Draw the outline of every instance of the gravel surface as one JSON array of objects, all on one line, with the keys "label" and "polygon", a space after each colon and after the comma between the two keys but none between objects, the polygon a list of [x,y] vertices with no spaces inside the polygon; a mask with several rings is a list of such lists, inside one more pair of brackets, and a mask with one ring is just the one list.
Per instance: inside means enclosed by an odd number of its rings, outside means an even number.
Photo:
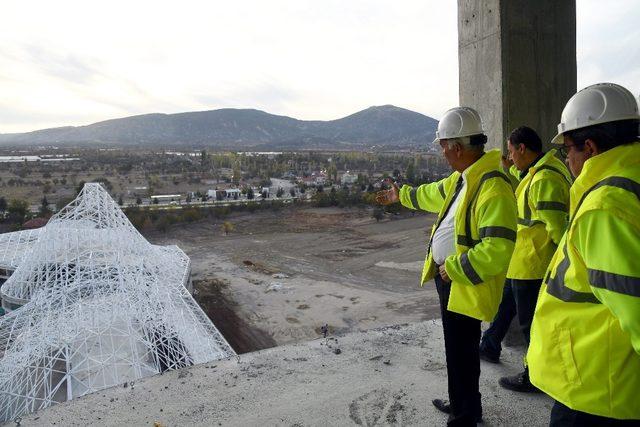
[{"label": "gravel surface", "polygon": [[[390,327],[339,336],[329,335],[327,340],[321,338],[308,342],[278,347],[243,355],[239,362],[235,359],[196,366],[151,377],[136,383],[113,388],[53,407],[23,419],[21,425],[83,426],[87,425],[114,426],[130,425],[197,426],[306,426],[385,425],[430,426],[445,425],[446,416],[438,412],[430,403],[431,399],[446,397],[446,375],[441,325],[439,321],[431,321]],[[497,383],[499,376],[515,374],[520,370],[522,352],[517,348],[507,348],[503,353],[503,363],[499,365],[482,363],[481,387],[485,426],[546,426],[552,401],[544,395],[517,394],[500,388]]]}]

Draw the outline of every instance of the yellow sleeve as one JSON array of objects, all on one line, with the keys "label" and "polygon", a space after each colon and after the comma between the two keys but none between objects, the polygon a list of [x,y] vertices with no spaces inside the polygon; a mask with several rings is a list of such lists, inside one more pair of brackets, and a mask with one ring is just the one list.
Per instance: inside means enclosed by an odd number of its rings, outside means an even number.
[{"label": "yellow sleeve", "polygon": [[547,231],[553,242],[557,245],[565,232],[568,224],[569,196],[569,182],[562,180],[553,178],[537,180],[532,184],[529,193],[529,197],[537,211],[538,219],[544,223]]},{"label": "yellow sleeve", "polygon": [[445,190],[453,187],[450,184],[452,180],[456,180],[459,175],[454,173],[448,177],[436,182],[421,185],[417,187],[412,187],[404,184],[400,190],[399,197],[402,205],[408,208],[416,210],[421,210],[435,213],[439,213],[443,206],[447,195]]}]

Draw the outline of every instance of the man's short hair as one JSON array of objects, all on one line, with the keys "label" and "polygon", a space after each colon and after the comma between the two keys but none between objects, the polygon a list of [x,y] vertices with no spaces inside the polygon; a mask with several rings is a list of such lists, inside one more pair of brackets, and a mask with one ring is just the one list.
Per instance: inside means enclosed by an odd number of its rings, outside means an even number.
[{"label": "man's short hair", "polygon": [[599,150],[603,152],[618,146],[632,143],[639,140],[639,130],[640,120],[636,119],[627,120],[604,123],[570,131],[565,132],[563,135],[571,139],[576,146],[577,149],[581,151],[587,139],[593,140]]},{"label": "man's short hair", "polygon": [[477,134],[469,137],[469,144],[472,146],[484,146],[487,142],[488,139],[486,135],[482,134]]},{"label": "man's short hair", "polygon": [[522,143],[528,149],[533,152],[538,153],[542,151],[542,144],[541,140],[539,136],[534,129],[526,126],[520,126],[512,131],[508,139],[512,145],[516,146]]},{"label": "man's short hair", "polygon": [[449,139],[448,144],[450,148],[455,144],[461,145],[465,150],[469,150],[482,152],[487,141],[487,136],[483,134],[474,135]]}]

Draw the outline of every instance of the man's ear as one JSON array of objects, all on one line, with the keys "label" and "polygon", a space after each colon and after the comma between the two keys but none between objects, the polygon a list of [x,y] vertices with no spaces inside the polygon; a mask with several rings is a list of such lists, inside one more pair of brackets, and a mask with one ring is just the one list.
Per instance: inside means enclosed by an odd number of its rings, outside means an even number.
[{"label": "man's ear", "polygon": [[592,139],[586,139],[585,141],[584,148],[583,150],[587,152],[587,154],[591,157],[597,155],[601,153],[596,144]]},{"label": "man's ear", "polygon": [[459,143],[455,143],[453,146],[453,150],[456,158],[460,158],[461,154],[461,147]]},{"label": "man's ear", "polygon": [[526,148],[525,144],[520,143],[519,145],[518,143],[518,151],[520,154],[524,154],[526,150]]}]

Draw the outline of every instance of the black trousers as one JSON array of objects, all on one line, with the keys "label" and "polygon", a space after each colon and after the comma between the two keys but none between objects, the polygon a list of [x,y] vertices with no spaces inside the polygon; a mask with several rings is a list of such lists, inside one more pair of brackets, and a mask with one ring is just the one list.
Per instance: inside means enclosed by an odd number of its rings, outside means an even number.
[{"label": "black trousers", "polygon": [[449,299],[451,284],[443,281],[440,276],[436,275],[435,282],[439,297],[444,335],[447,368],[449,400],[451,405],[451,412],[448,423],[449,426],[476,426],[476,420],[482,416],[481,397],[479,390],[480,364],[479,353],[479,344],[481,332],[481,321],[464,315],[448,311],[447,306]]},{"label": "black trousers", "polygon": [[549,426],[554,427],[636,427],[640,426],[640,420],[619,420],[590,414],[574,410],[557,401],[556,401],[551,411],[550,422]]},{"label": "black trousers", "polygon": [[499,357],[502,349],[501,343],[507,333],[513,318],[517,315],[521,330],[528,346],[530,338],[530,331],[542,279],[536,280],[527,280],[507,279],[504,287],[502,300],[495,318],[487,330],[483,334],[480,346],[483,351],[497,358]]}]

